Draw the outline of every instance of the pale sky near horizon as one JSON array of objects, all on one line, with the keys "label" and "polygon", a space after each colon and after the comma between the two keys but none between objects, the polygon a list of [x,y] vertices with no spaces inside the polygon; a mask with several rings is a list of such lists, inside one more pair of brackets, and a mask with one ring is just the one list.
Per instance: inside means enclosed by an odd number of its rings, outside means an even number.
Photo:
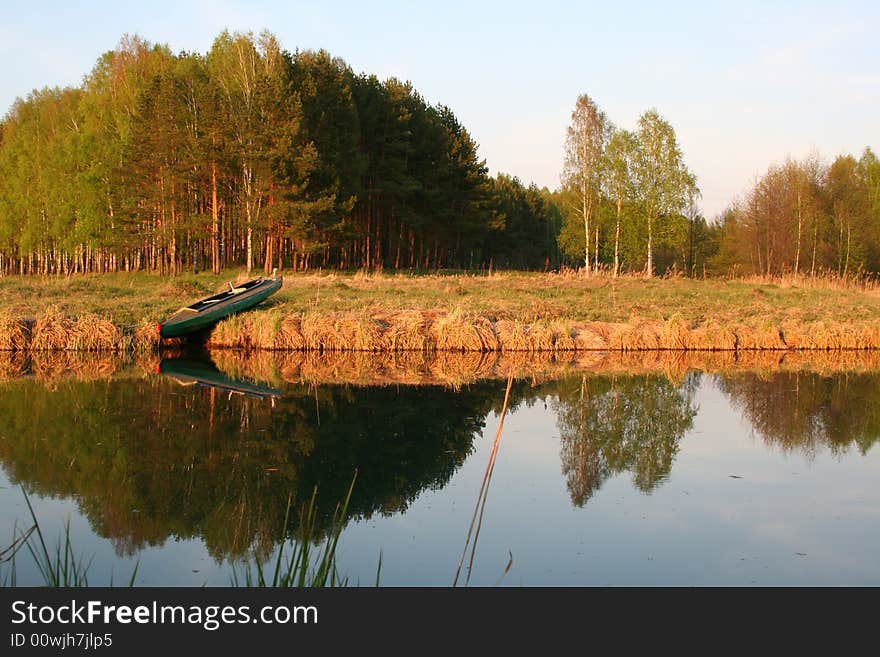
[{"label": "pale sky near horizon", "polygon": [[207,51],[220,30],[271,30],[287,50],[323,48],[344,59],[357,71],[410,80],[429,102],[449,105],[476,140],[492,174],[501,171],[552,189],[558,185],[566,126],[578,94],[589,93],[616,125],[634,129],[639,113],[653,106],[674,126],[689,166],[697,175],[704,215],[714,217],[772,163],[818,151],[827,161],[842,153],[860,154],[866,146],[880,152],[880,2],[625,2],[581,3],[448,1],[444,3],[251,1],[221,0],[129,2],[42,2],[30,5],[5,1],[0,34],[0,112],[6,113],[16,97],[26,95],[33,87],[78,85],[102,53],[113,48],[124,33],[136,33],[153,42],[166,43],[174,50]]}]

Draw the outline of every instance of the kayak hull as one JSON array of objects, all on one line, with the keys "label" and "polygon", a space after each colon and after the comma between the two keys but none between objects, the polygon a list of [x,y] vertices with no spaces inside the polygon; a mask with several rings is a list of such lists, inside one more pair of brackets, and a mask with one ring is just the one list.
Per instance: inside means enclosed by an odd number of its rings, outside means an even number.
[{"label": "kayak hull", "polygon": [[276,292],[282,286],[282,276],[274,278],[259,278],[242,284],[228,291],[201,300],[180,310],[158,327],[161,338],[182,337],[210,327],[226,317],[252,308]]}]

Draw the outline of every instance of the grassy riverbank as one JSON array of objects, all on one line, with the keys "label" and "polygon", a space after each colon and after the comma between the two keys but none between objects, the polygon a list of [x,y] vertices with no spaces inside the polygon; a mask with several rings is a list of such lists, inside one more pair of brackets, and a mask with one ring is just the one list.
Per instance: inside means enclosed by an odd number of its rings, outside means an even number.
[{"label": "grassy riverbank", "polygon": [[[880,348],[880,289],[819,279],[759,281],[582,277],[572,274],[504,273],[490,275],[377,275],[331,273],[287,276],[283,288],[256,311],[220,323],[209,341],[215,347],[297,349],[330,351],[400,351],[404,350],[529,351],[691,349],[795,349]],[[176,309],[223,286],[227,280],[244,277],[241,271],[216,277],[209,274],[187,275],[171,279],[140,273],[65,277],[0,277],[0,348],[39,349],[97,349],[153,346],[153,326]]]}]

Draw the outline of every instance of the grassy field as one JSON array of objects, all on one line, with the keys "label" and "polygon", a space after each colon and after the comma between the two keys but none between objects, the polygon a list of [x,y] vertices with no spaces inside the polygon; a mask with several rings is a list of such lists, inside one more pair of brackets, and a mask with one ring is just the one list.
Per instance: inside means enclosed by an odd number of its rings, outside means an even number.
[{"label": "grassy field", "polygon": [[[672,348],[880,348],[880,288],[815,279],[761,281],[584,277],[572,274],[501,273],[490,275],[451,275],[315,274],[286,276],[283,288],[256,311],[220,324],[212,340],[213,346],[341,350],[394,350],[427,347],[457,350],[510,350],[521,351],[616,348],[629,349]],[[57,317],[101,319],[117,327],[151,327],[178,308],[223,287],[228,280],[243,280],[244,272],[228,272],[218,278],[209,274],[186,275],[171,279],[142,273],[60,277],[0,277],[0,317],[7,321],[39,318],[51,307]],[[577,338],[586,326],[594,335]],[[283,340],[284,326],[294,337]],[[462,329],[473,335],[455,337]]]}]

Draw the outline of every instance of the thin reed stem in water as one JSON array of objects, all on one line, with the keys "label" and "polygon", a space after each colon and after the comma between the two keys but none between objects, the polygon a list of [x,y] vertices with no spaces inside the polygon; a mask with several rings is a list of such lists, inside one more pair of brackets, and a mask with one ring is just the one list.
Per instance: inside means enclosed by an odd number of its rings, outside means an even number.
[{"label": "thin reed stem in water", "polygon": [[[477,529],[473,543],[468,566],[468,572],[465,584],[469,583],[477,543],[481,527],[489,487],[497,455],[509,401],[510,392],[512,387],[513,375],[511,374],[508,378],[506,390],[499,423],[486,469],[467,535],[466,540],[453,583],[453,588],[457,585],[468,547],[471,543],[471,537],[476,523]],[[476,521],[479,513],[479,522]]]}]

